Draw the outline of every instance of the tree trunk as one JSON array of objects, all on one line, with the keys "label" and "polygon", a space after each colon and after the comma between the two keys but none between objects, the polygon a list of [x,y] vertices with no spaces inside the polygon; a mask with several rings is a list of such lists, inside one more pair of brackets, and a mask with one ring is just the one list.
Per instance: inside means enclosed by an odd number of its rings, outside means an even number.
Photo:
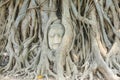
[{"label": "tree trunk", "polygon": [[[2,75],[6,75],[24,78],[27,79],[44,79],[71,80],[120,80],[120,50],[119,52],[120,46],[119,47],[120,39],[120,0],[0,0],[0,58],[0,72]],[[49,37],[51,37],[53,44],[56,44],[57,48],[51,48],[50,41]],[[57,43],[56,43],[54,36],[57,35]],[[53,34],[53,38],[49,33]],[[49,31],[52,30],[52,32]]]}]

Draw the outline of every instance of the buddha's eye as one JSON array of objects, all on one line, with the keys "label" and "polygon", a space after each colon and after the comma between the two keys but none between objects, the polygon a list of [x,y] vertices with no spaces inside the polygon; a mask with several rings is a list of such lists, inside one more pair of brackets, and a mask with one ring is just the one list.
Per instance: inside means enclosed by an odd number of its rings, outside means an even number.
[{"label": "buddha's eye", "polygon": [[60,33],[59,32],[58,36],[61,37],[64,35]]},{"label": "buddha's eye", "polygon": [[54,37],[55,35],[56,34],[52,33],[48,35],[51,37]]},{"label": "buddha's eye", "polygon": [[62,32],[64,31],[59,31],[58,34],[59,37],[62,37],[64,33]]}]

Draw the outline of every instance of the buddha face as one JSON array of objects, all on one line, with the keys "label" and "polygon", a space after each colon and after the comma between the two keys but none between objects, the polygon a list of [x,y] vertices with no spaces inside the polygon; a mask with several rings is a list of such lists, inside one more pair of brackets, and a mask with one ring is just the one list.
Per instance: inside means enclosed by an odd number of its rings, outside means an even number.
[{"label": "buddha face", "polygon": [[51,25],[49,30],[48,33],[48,41],[50,49],[55,50],[60,46],[64,33],[64,27],[60,24],[53,24],[55,25]]}]

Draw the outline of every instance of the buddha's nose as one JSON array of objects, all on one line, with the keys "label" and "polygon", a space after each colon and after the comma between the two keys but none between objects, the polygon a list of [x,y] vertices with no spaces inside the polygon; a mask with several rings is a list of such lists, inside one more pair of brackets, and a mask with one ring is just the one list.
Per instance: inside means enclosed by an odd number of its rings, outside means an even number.
[{"label": "buddha's nose", "polygon": [[55,35],[54,39],[54,43],[60,43],[61,40],[59,36],[57,35]]}]

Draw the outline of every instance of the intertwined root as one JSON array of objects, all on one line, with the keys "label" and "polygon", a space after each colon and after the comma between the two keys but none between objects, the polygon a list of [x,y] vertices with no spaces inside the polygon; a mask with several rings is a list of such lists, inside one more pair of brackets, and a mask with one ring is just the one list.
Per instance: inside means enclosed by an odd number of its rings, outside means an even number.
[{"label": "intertwined root", "polygon": [[[8,59],[2,57],[4,64],[0,68],[0,72],[5,75],[18,76],[25,78],[37,79],[38,77],[43,78],[53,78],[59,80],[98,80],[119,80],[120,74],[120,45],[119,47],[120,41],[120,20],[120,0],[4,0],[0,0],[0,48],[1,56],[3,52],[8,54]],[[63,38],[62,42],[59,48],[54,53],[49,49],[47,36],[49,27],[52,23],[56,21],[56,20],[60,20],[62,24],[65,28],[65,34]],[[8,60],[7,62],[4,60]]]}]

